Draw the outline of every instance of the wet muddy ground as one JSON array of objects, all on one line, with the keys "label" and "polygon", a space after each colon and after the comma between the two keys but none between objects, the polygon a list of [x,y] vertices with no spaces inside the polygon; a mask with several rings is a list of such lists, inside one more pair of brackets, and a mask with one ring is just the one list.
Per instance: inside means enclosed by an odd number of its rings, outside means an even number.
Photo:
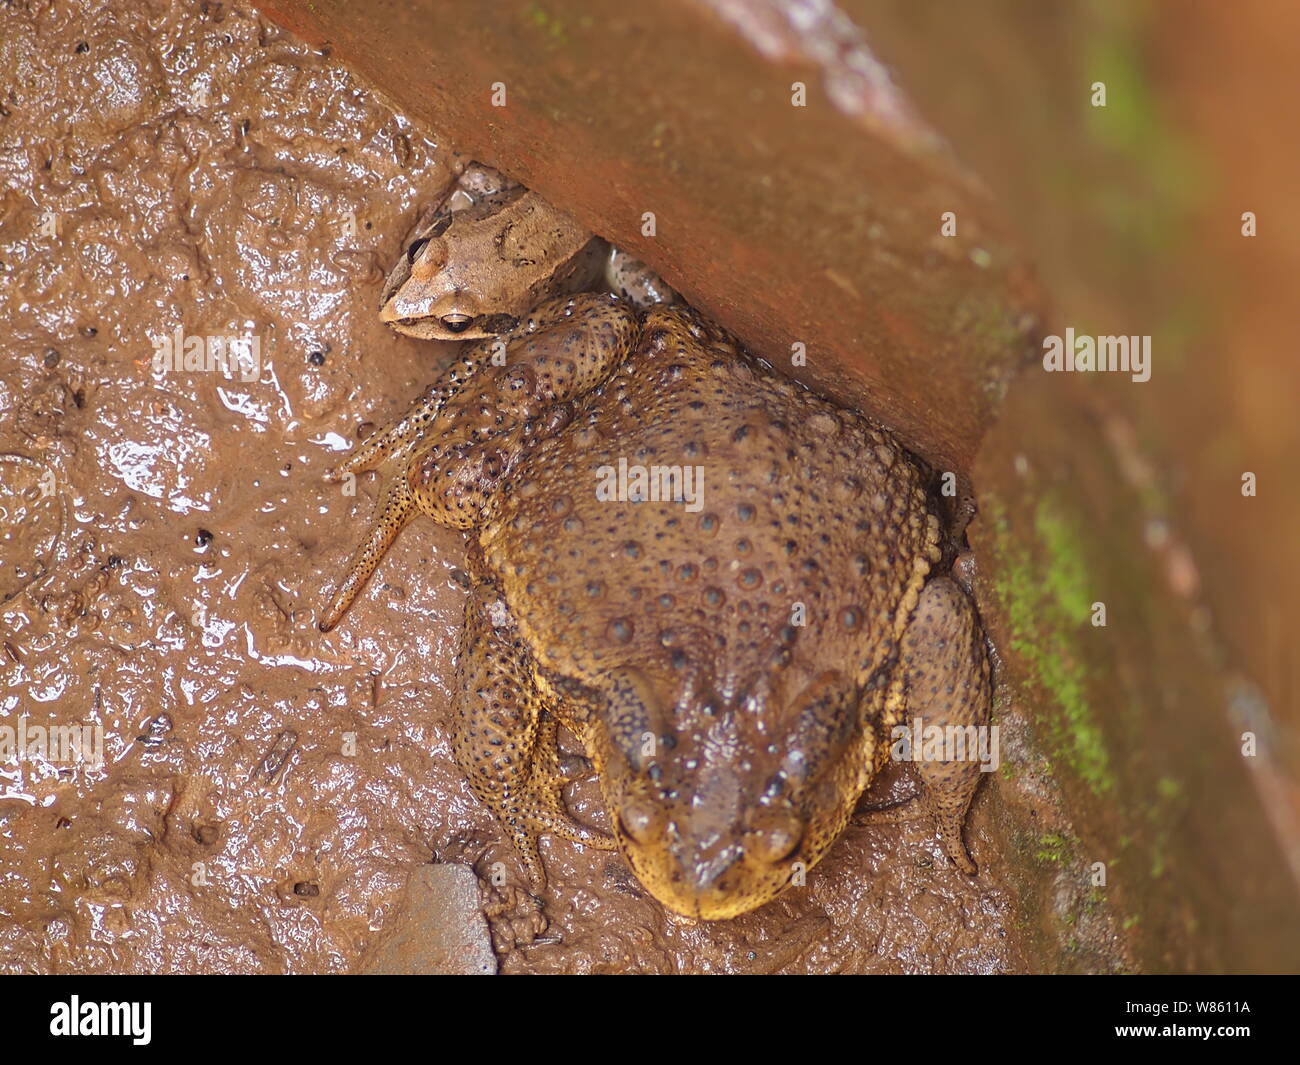
[{"label": "wet muddy ground", "polygon": [[[462,535],[419,521],[406,531],[342,626],[323,637],[317,615],[372,506],[372,482],[350,497],[322,476],[365,427],[397,415],[454,349],[391,334],[375,313],[380,284],[418,212],[446,186],[452,149],[417,131],[331,61],[239,5],[17,4],[1,12],[0,69],[9,72],[0,103],[0,166],[5,180],[0,247],[0,724],[87,726],[102,740],[102,764],[30,755],[0,763],[0,972],[345,972],[380,966],[386,938],[409,912],[407,881],[428,862],[472,865],[501,972],[994,972],[1033,969],[1038,927],[1001,852],[1001,808],[1013,802],[1031,819],[1053,803],[1024,773],[1016,790],[992,779],[976,799],[967,834],[982,873],[970,880],[949,867],[925,823],[852,827],[802,888],[743,918],[713,926],[677,919],[645,895],[620,857],[545,838],[551,886],[539,909],[523,892],[514,853],[454,768],[444,724],[462,607]],[[155,340],[255,337],[261,375],[154,366]],[[578,815],[600,820],[593,787],[579,785],[572,800]]]}]

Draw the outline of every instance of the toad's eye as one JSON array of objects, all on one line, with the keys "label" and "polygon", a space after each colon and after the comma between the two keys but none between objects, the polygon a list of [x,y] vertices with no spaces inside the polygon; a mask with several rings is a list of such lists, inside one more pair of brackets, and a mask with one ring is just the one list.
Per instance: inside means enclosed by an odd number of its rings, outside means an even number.
[{"label": "toad's eye", "polygon": [[452,314],[444,316],[440,319],[443,325],[449,332],[458,333],[465,331],[470,325],[473,320],[472,316],[461,314]]}]

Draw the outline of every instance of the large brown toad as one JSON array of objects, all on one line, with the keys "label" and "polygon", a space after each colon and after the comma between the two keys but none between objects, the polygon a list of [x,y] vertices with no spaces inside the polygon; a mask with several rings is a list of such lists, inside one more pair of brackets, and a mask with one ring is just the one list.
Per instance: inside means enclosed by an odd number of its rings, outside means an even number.
[{"label": "large brown toad", "polygon": [[[394,425],[367,440],[337,472],[379,468],[386,477],[378,518],[321,621],[322,630],[335,626],[403,524],[418,511],[468,533],[470,588],[455,697],[454,751],[473,789],[508,829],[534,882],[543,876],[536,838],[542,832],[621,851],[644,886],[672,911],[710,919],[734,917],[770,900],[814,865],[842,831],[863,791],[888,762],[894,729],[916,716],[939,728],[985,724],[989,701],[988,661],[973,606],[949,577],[930,573],[940,558],[941,531],[917,464],[887,432],[778,376],[745,354],[730,336],[687,308],[653,307],[643,317],[614,296],[589,294],[551,299],[499,337],[481,339]],[[915,771],[945,851],[961,870],[973,872],[960,831],[980,774],[976,761],[916,761]],[[556,730],[561,722],[579,737],[599,778],[616,840],[574,822],[564,806]]]}]

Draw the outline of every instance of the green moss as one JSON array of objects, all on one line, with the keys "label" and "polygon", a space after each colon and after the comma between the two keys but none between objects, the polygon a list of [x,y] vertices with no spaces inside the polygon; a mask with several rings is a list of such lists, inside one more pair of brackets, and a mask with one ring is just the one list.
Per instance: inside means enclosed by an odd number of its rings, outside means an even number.
[{"label": "green moss", "polygon": [[1186,806],[1185,786],[1178,780],[1166,775],[1155,782],[1155,798],[1143,806],[1150,831],[1150,847],[1151,857],[1149,871],[1152,879],[1159,879],[1168,872],[1170,855],[1174,848],[1171,841],[1173,826]]},{"label": "green moss", "polygon": [[1088,131],[1097,143],[1110,150],[1151,161],[1154,153],[1174,153],[1173,136],[1161,117],[1156,95],[1147,76],[1142,44],[1152,36],[1149,27],[1155,14],[1149,4],[1132,0],[1105,0],[1094,7],[1095,20],[1093,30],[1083,47],[1084,67],[1090,82],[1103,82],[1106,87],[1106,106],[1087,108]]},{"label": "green moss", "polygon": [[1114,180],[1092,182],[1077,188],[1092,216],[1139,256],[1158,254],[1182,234],[1184,217],[1205,194],[1208,181],[1197,154],[1161,113],[1159,94],[1150,82],[1144,48],[1156,35],[1157,10],[1151,4],[1132,0],[1102,0],[1091,7],[1091,28],[1082,44],[1083,70],[1088,83],[1101,82],[1106,85],[1106,106],[1084,108],[1088,134],[1100,150],[1115,158]]},{"label": "green moss", "polygon": [[960,299],[953,309],[952,327],[957,334],[986,342],[970,347],[968,354],[985,354],[985,364],[995,369],[1001,368],[1005,352],[1023,347],[1026,340],[1008,313],[1004,304],[981,295],[972,295]]},{"label": "green moss", "polygon": [[[1088,626],[1091,601],[1086,561],[1075,528],[1053,497],[1045,495],[1036,508],[1034,526],[1040,551],[1032,553],[1013,539],[1005,511],[998,500],[987,501],[986,510],[992,518],[999,564],[994,586],[1008,616],[1011,630],[1011,648],[1026,663],[1034,681],[1046,692],[1058,712],[1046,722],[1047,736],[1056,753],[1098,795],[1114,788],[1106,744],[1089,702],[1083,668],[1073,649]],[[1034,564],[1033,553],[1043,557],[1042,564]]]},{"label": "green moss", "polygon": [[539,4],[534,3],[527,9],[526,16],[532,24],[560,43],[567,43],[567,33],[563,22],[551,14]]},{"label": "green moss", "polygon": [[1050,833],[1039,836],[1035,857],[1040,862],[1046,863],[1063,864],[1071,861],[1075,851],[1077,842],[1070,837]]},{"label": "green moss", "polygon": [[1166,776],[1161,778],[1157,784],[1157,791],[1161,798],[1167,800],[1174,800],[1179,798],[1183,793],[1183,788],[1180,782],[1172,778]]},{"label": "green moss", "polygon": [[1093,602],[1087,591],[1087,578],[1086,565],[1072,527],[1045,500],[1040,502],[1035,514],[1035,528],[1048,554],[1051,563],[1046,575],[1048,589],[1066,618],[1081,622],[1089,617]]}]

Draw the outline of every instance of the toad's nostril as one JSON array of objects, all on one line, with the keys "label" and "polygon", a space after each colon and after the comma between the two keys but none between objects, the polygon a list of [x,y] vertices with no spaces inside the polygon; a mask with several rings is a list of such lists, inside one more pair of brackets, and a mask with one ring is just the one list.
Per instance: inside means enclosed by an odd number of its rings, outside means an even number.
[{"label": "toad's nostril", "polygon": [[444,315],[440,320],[448,332],[459,333],[465,331],[470,325],[473,319],[470,315],[456,314]]},{"label": "toad's nostril", "polygon": [[754,810],[749,819],[749,828],[746,834],[746,850],[762,862],[775,863],[785,860],[794,854],[802,841],[805,829],[804,821],[791,809],[778,807],[760,806]]}]

